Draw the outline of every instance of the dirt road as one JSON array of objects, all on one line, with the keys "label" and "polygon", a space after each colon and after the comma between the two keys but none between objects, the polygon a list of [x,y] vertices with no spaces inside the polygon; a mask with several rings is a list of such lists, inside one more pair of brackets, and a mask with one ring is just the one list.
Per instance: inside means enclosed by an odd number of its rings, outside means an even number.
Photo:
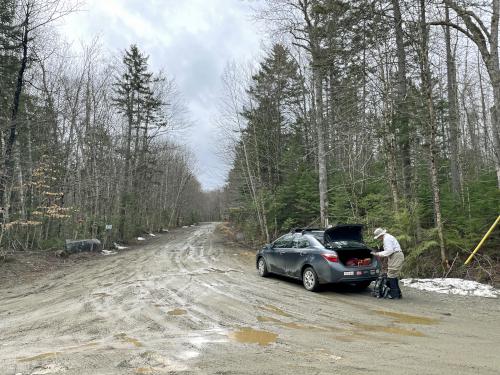
[{"label": "dirt road", "polygon": [[140,248],[105,257],[100,257],[56,272],[24,285],[0,289],[0,374],[334,374],[500,374],[500,300],[473,297],[445,296],[403,288],[405,297],[402,301],[376,300],[367,293],[357,293],[331,288],[315,293],[306,292],[300,284],[278,278],[259,278],[254,267],[254,253],[226,243],[215,224],[206,224],[165,234]]}]

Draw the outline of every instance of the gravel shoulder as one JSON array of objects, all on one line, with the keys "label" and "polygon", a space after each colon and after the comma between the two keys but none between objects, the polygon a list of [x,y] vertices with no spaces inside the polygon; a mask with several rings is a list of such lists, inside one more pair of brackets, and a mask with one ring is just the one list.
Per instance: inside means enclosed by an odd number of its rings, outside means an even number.
[{"label": "gravel shoulder", "polygon": [[[21,272],[15,281],[3,282],[0,291],[0,374],[24,374],[275,374],[279,373],[344,374],[498,374],[500,363],[498,352],[500,345],[500,299],[442,295],[403,287],[404,299],[399,301],[373,299],[368,292],[360,293],[337,287],[328,287],[317,293],[306,292],[299,283],[281,278],[260,278],[255,271],[254,251],[239,247],[227,241],[213,222],[199,226],[176,230],[151,240],[147,244],[106,257],[96,256],[68,262],[62,267],[53,267],[49,273],[26,278]],[[1,268],[7,274],[9,263]]]}]

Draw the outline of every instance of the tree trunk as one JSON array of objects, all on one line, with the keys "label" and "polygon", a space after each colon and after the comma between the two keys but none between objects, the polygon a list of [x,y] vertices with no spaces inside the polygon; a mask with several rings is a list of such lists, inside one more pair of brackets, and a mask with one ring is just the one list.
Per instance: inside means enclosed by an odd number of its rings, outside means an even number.
[{"label": "tree trunk", "polygon": [[[320,209],[320,218],[322,227],[327,228],[329,224],[328,221],[328,204],[327,171],[326,164],[325,141],[324,131],[323,110],[322,80],[321,68],[317,66],[313,66],[313,74],[315,93],[315,116],[318,147],[318,161],[319,183]],[[318,62],[313,61],[313,65],[318,64]]]},{"label": "tree trunk", "polygon": [[438,234],[442,266],[446,271],[449,267],[449,262],[445,247],[441,214],[440,192],[438,176],[438,156],[436,140],[436,123],[432,93],[432,88],[431,73],[428,58],[428,31],[426,21],[426,17],[425,0],[420,0],[420,29],[421,35],[420,66],[422,83],[422,87],[426,101],[427,109],[428,132],[429,140],[429,148],[431,187],[432,188],[434,209],[435,223]]},{"label": "tree trunk", "polygon": [[[456,72],[455,57],[451,47],[450,27],[446,25],[445,30],[446,50],[447,72],[447,89],[449,108],[449,120],[450,142],[450,161],[451,183],[452,191],[457,197],[461,191],[461,180],[460,175],[458,137],[459,139],[459,119],[458,104],[457,85]],[[449,22],[449,9],[446,5],[446,22]]]},{"label": "tree trunk", "polygon": [[[133,121],[132,105],[129,105],[127,116],[128,121],[127,126],[126,140],[125,151],[125,161],[124,170],[122,191],[120,203],[119,235],[122,240],[125,239],[125,229],[127,210],[127,205],[129,197],[128,195],[130,182],[129,181],[130,174],[131,156],[131,144]],[[133,99],[129,97],[130,103],[133,103]]]},{"label": "tree trunk", "polygon": [[409,116],[407,105],[407,90],[406,55],[404,45],[404,41],[403,22],[400,7],[399,0],[392,0],[394,16],[394,22],[396,41],[396,49],[398,70],[397,73],[397,86],[396,109],[395,118],[400,135],[399,138],[403,167],[402,169],[403,173],[404,191],[407,198],[412,198],[412,175],[410,139]]},{"label": "tree trunk", "polygon": [[394,212],[399,212],[399,195],[397,185],[397,177],[396,148],[394,132],[392,129],[391,124],[393,116],[393,110],[391,107],[391,99],[390,101],[391,94],[390,85],[387,79],[388,73],[386,74],[385,70],[388,64],[383,59],[379,62],[380,68],[380,78],[383,85],[382,103],[383,109],[382,123],[383,139],[383,143],[387,164],[387,168],[389,180],[389,184],[392,195]]},{"label": "tree trunk", "polygon": [[16,140],[15,144],[14,155],[13,155],[16,173],[17,183],[17,187],[19,203],[19,216],[22,221],[26,220],[25,192],[23,175],[21,163],[20,152],[20,143]]},{"label": "tree trunk", "polygon": [[8,221],[9,213],[8,201],[11,200],[6,196],[11,193],[8,188],[12,179],[13,171],[13,156],[12,154],[17,135],[18,115],[21,95],[24,84],[24,74],[27,66],[28,52],[28,43],[30,15],[29,7],[27,8],[23,24],[22,49],[22,57],[18,73],[16,89],[14,94],[12,110],[10,122],[9,135],[5,147],[3,169],[0,178],[0,210],[3,210],[3,222]]}]

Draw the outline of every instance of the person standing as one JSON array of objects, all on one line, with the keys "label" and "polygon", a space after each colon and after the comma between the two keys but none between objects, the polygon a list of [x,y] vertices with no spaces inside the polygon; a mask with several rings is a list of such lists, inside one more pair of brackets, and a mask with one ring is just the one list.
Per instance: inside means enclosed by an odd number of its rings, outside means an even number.
[{"label": "person standing", "polygon": [[383,244],[383,251],[371,253],[375,256],[387,257],[388,261],[387,280],[390,290],[388,298],[395,299],[399,299],[403,297],[399,286],[398,279],[404,260],[404,256],[399,243],[396,238],[387,232],[387,230],[378,227],[374,232],[374,239],[381,241]]}]

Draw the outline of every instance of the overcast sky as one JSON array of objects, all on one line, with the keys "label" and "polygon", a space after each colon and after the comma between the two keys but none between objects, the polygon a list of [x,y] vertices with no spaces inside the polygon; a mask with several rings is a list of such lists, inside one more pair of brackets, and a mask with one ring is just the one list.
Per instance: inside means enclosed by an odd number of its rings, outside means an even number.
[{"label": "overcast sky", "polygon": [[185,100],[193,126],[187,141],[197,160],[197,176],[204,189],[212,189],[223,185],[227,172],[227,164],[217,156],[217,141],[214,123],[218,98],[221,96],[221,76],[227,63],[233,61],[244,63],[257,57],[260,53],[261,42],[264,37],[259,28],[251,19],[252,7],[256,5],[256,0],[86,0],[85,11],[70,15],[64,20],[63,33],[70,40],[89,41],[97,36],[103,45],[112,52],[121,52],[131,44],[137,44],[141,50],[149,56],[152,69],[157,70],[162,69],[175,81]]}]

